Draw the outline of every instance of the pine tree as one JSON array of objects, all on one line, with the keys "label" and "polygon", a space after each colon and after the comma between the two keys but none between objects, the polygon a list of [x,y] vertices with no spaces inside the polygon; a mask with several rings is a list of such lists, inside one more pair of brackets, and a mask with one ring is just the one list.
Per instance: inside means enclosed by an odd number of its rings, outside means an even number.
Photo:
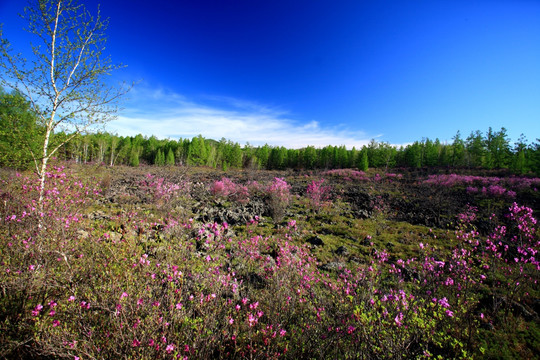
[{"label": "pine tree", "polygon": [[166,165],[173,166],[175,165],[175,160],[174,153],[171,148],[170,147],[167,153],[166,160]]},{"label": "pine tree", "polygon": [[139,154],[137,149],[132,148],[130,158],[130,166],[134,167],[138,167],[139,165]]},{"label": "pine tree", "polygon": [[361,150],[361,155],[360,160],[359,169],[364,172],[368,170],[369,166],[369,161],[367,152],[364,148],[362,152]]}]

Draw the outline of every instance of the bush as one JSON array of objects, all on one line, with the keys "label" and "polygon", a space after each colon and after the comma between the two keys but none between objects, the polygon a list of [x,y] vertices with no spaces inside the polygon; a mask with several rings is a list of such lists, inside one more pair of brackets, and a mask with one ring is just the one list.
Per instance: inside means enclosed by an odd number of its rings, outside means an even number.
[{"label": "bush", "polygon": [[290,199],[290,188],[291,188],[283,178],[278,178],[276,177],[271,184],[266,187],[266,202],[271,216],[274,222],[278,222],[282,220],[285,214],[286,208],[288,207]]}]

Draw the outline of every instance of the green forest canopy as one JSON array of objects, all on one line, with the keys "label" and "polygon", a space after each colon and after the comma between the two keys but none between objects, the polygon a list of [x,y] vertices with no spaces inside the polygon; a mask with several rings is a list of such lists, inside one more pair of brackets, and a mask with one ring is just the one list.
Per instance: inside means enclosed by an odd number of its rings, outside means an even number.
[{"label": "green forest canopy", "polygon": [[[433,140],[426,138],[403,147],[396,147],[384,142],[373,141],[359,149],[328,145],[320,149],[310,146],[300,149],[288,149],[284,147],[242,145],[223,138],[219,141],[204,138],[200,135],[191,139],[159,139],[154,136],[120,136],[104,132],[92,133],[78,136],[62,147],[58,155],[59,159],[85,163],[91,162],[104,163],[111,166],[119,164],[137,166],[141,163],[152,165],[177,165],[206,166],[216,168],[285,169],[291,168],[318,169],[357,168],[364,171],[368,168],[423,167],[465,167],[495,169],[509,169],[518,174],[533,172],[540,175],[540,138],[529,144],[523,135],[512,145],[505,128],[495,131],[489,128],[486,133],[476,130],[464,139],[458,130],[451,143],[442,143],[437,139]],[[38,146],[42,130],[24,98],[16,93],[10,93],[0,89],[0,166],[21,169],[32,167],[33,157],[39,157],[40,152]],[[54,133],[54,140],[60,141],[70,135],[63,132]]]}]

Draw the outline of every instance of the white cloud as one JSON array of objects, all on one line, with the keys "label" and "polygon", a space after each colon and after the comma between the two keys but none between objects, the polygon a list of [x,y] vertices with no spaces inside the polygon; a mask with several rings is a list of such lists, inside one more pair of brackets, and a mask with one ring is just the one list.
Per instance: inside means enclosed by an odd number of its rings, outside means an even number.
[{"label": "white cloud", "polygon": [[190,100],[183,96],[160,89],[147,90],[140,89],[131,94],[132,98],[116,120],[107,125],[108,131],[125,136],[133,136],[137,134],[154,135],[160,138],[190,138],[200,134],[204,137],[218,140],[223,138],[243,144],[262,145],[266,143],[273,146],[283,146],[289,148],[301,148],[307,146],[323,147],[327,145],[344,145],[348,148],[359,148],[368,143],[370,138],[365,133],[350,131],[343,128],[323,127],[316,121],[304,123],[291,119],[285,111],[267,106],[227,97],[203,97],[203,101],[197,102]]}]

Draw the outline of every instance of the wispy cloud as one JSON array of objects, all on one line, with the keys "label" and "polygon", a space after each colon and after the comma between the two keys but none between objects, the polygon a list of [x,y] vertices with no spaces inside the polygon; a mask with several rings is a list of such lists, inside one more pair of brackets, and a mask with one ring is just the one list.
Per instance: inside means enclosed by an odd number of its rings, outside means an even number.
[{"label": "wispy cloud", "polygon": [[125,136],[132,136],[137,134],[154,135],[160,138],[190,138],[200,134],[206,138],[219,139],[223,138],[243,144],[262,145],[266,143],[273,146],[284,146],[288,148],[299,148],[311,145],[318,147],[329,145],[344,145],[350,148],[354,146],[358,148],[368,143],[371,137],[364,133],[343,128],[322,126],[317,121],[301,122],[294,119],[284,110],[239,99],[219,96],[205,96],[196,102],[179,94],[161,89],[143,89],[134,91],[118,119],[107,126],[109,131]]}]

